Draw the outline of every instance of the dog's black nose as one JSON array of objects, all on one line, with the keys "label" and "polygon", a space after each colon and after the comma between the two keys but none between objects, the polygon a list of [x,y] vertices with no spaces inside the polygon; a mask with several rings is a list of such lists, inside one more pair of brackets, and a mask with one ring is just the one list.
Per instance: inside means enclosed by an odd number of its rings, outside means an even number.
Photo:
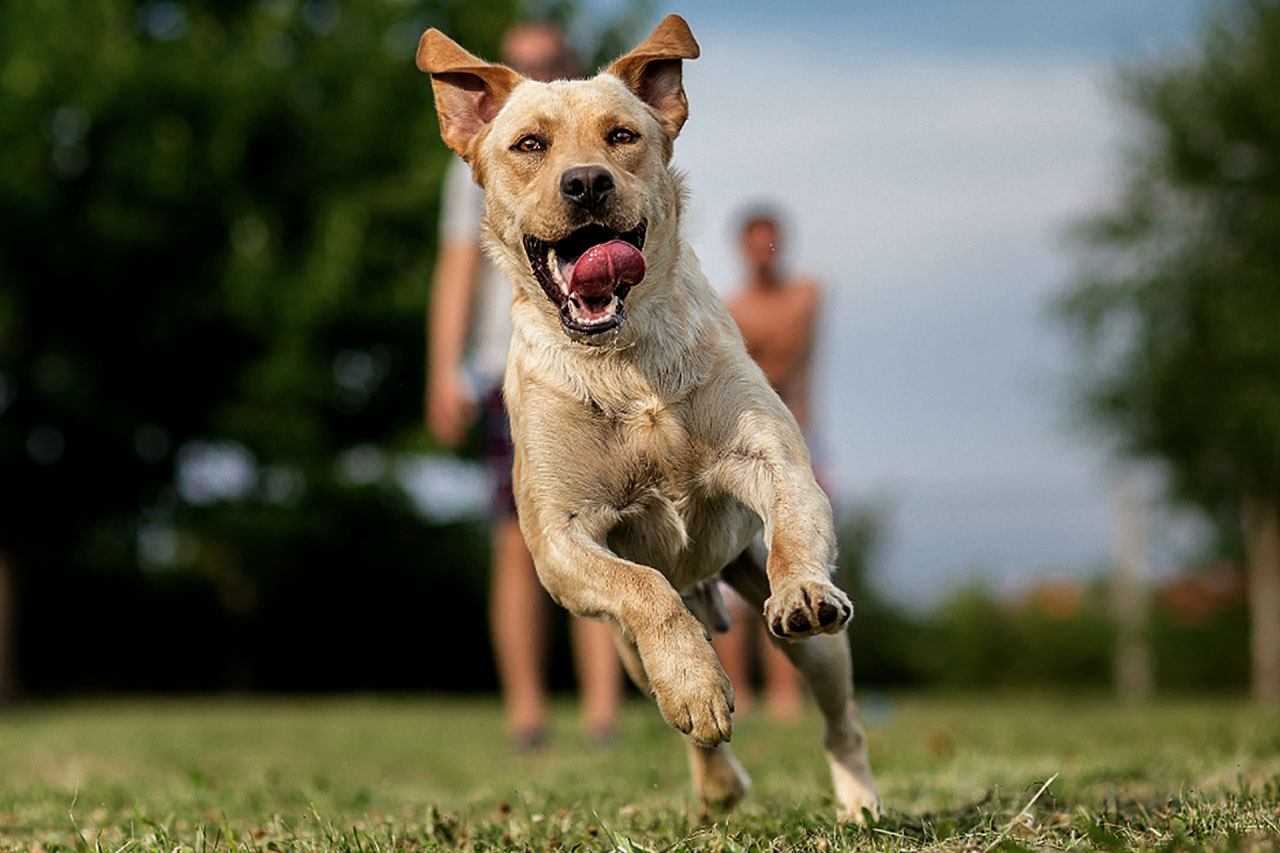
[{"label": "dog's black nose", "polygon": [[560,189],[561,195],[568,201],[587,210],[592,210],[603,204],[614,194],[615,186],[612,174],[605,168],[598,166],[583,166],[569,169],[562,174]]}]

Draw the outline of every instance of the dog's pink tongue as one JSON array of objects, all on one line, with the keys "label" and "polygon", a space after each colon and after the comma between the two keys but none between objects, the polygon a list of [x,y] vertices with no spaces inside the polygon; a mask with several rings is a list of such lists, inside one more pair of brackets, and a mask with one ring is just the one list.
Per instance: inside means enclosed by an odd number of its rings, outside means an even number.
[{"label": "dog's pink tongue", "polygon": [[645,275],[645,261],[640,251],[625,241],[616,239],[591,247],[575,262],[569,284],[570,290],[587,298],[599,298],[609,295],[621,284],[634,285],[639,283]]}]

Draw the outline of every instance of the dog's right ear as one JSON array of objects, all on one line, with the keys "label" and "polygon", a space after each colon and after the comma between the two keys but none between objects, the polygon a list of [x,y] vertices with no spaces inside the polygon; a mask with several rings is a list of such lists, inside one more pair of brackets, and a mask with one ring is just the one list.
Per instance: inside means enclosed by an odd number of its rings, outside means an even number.
[{"label": "dog's right ear", "polygon": [[523,79],[518,73],[502,65],[487,63],[471,54],[437,29],[431,27],[420,39],[416,58],[418,69],[430,74],[442,136],[447,145],[465,160],[471,161],[472,145],[482,130],[497,115],[510,94]]}]

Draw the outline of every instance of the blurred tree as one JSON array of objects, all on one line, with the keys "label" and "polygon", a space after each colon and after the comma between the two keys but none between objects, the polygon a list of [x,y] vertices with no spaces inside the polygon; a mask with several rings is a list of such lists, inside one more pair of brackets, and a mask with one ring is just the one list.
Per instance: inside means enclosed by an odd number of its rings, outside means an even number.
[{"label": "blurred tree", "polygon": [[1121,96],[1145,130],[1126,161],[1124,192],[1115,209],[1084,224],[1082,235],[1092,261],[1058,307],[1087,356],[1082,378],[1083,398],[1092,417],[1115,433],[1125,453],[1163,461],[1172,475],[1173,495],[1241,525],[1249,570],[1253,693],[1260,701],[1280,702],[1280,333],[1280,35],[1280,5],[1272,0],[1243,0],[1228,5],[1207,25],[1195,54],[1130,70],[1121,77]]},{"label": "blurred tree", "polygon": [[984,584],[975,580],[962,585],[944,599],[935,617],[924,626],[924,642],[918,642],[916,662],[927,681],[948,687],[969,688],[976,686],[1099,687],[1108,682],[1110,649],[1114,640],[1105,605],[1105,584],[1045,583],[1016,598],[998,596]]},{"label": "blurred tree", "polygon": [[[438,186],[449,154],[439,140],[428,79],[412,65],[417,38],[436,25],[479,53],[493,56],[501,33],[520,11],[516,0],[469,3],[410,0],[51,0],[0,4],[0,502],[0,588],[11,574],[18,602],[17,650],[26,682],[40,690],[97,683],[128,666],[144,687],[166,685],[160,657],[205,661],[221,675],[173,675],[199,686],[262,680],[218,670],[223,651],[249,658],[289,657],[295,674],[353,657],[393,625],[407,643],[429,630],[474,633],[477,661],[485,654],[483,622],[467,612],[483,606],[481,538],[463,526],[428,524],[414,512],[397,476],[397,455],[421,448],[422,322],[435,239]],[[407,570],[440,583],[395,585]],[[271,670],[277,686],[315,683]],[[0,611],[0,637],[15,617]],[[574,7],[558,2],[555,14],[571,17]]]}]

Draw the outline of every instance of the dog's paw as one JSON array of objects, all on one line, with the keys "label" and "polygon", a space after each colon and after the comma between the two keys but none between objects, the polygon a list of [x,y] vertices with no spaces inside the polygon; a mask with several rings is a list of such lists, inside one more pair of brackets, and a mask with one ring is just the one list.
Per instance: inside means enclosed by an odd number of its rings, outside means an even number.
[{"label": "dog's paw", "polygon": [[641,652],[655,699],[665,720],[699,746],[713,747],[730,740],[732,731],[733,688],[710,644],[699,628],[694,635],[678,639],[669,639]]},{"label": "dog's paw", "polygon": [[764,616],[770,631],[776,637],[793,641],[824,633],[836,633],[843,629],[853,614],[853,606],[846,594],[829,582],[813,580],[799,580],[775,590],[764,605]]},{"label": "dog's paw", "polygon": [[843,791],[837,791],[837,820],[844,822],[849,822],[859,825],[874,825],[879,819],[881,815],[881,806],[880,801],[873,788],[860,786],[851,790]]},{"label": "dog's paw", "polygon": [[693,745],[689,746],[690,767],[694,791],[703,805],[711,809],[724,810],[732,809],[751,789],[751,780],[731,752],[727,744],[723,744],[718,747],[710,749]]}]

